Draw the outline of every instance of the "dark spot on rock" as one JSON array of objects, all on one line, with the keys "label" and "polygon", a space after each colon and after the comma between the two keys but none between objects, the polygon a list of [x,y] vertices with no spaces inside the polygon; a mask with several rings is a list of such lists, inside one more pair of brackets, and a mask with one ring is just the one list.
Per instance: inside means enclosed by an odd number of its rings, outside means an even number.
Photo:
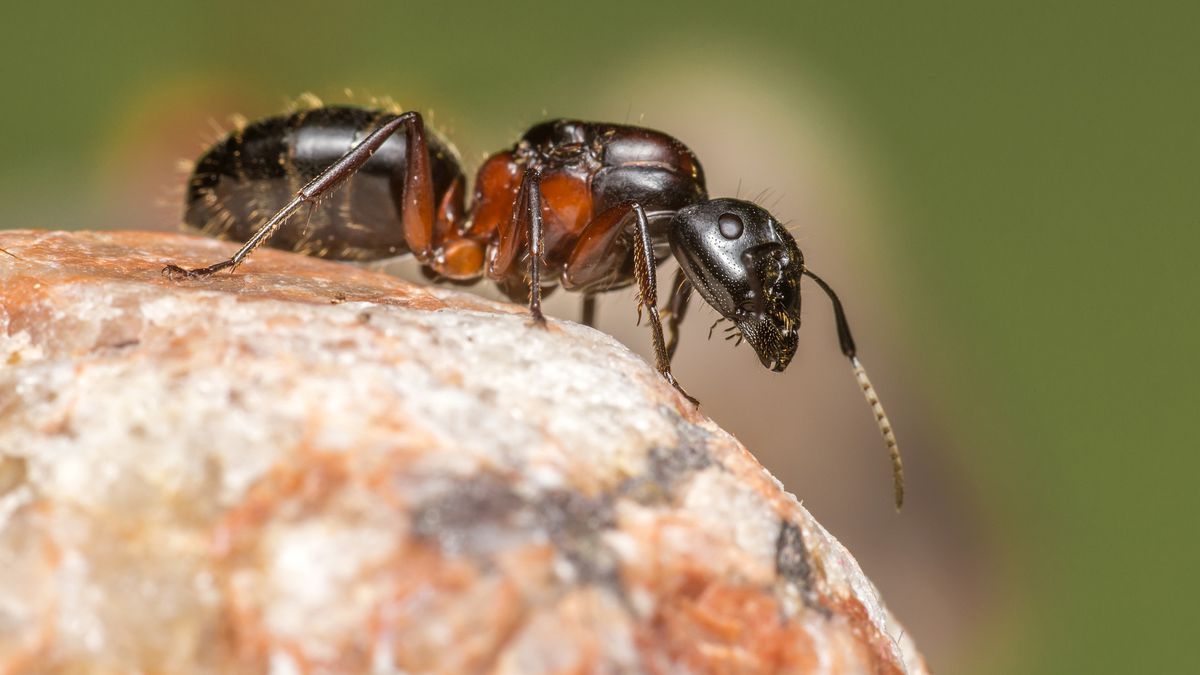
[{"label": "dark spot on rock", "polygon": [[231,406],[241,409],[245,409],[246,407],[245,395],[240,389],[232,388],[227,392],[227,400]]},{"label": "dark spot on rock", "polygon": [[493,474],[484,474],[473,478],[452,481],[444,491],[418,505],[412,515],[412,529],[417,536],[436,540],[443,550],[454,555],[463,554],[484,557],[498,546],[496,533],[514,528],[515,515],[523,506],[522,499],[501,477]]},{"label": "dark spot on rock", "polygon": [[680,447],[689,448],[695,452],[707,455],[708,444],[712,437],[712,433],[700,426],[682,419],[674,410],[668,409],[670,418],[673,418],[678,436],[678,443]]},{"label": "dark spot on rock", "polygon": [[445,488],[417,505],[412,514],[412,530],[414,535],[437,543],[446,554],[472,556],[483,568],[490,568],[495,553],[509,548],[550,543],[571,566],[578,582],[603,584],[619,591],[619,564],[616,556],[603,541],[603,533],[615,526],[614,502],[609,494],[592,497],[567,490],[555,490],[526,497],[518,493],[500,474],[483,474],[473,477],[446,481]]},{"label": "dark spot on rock", "polygon": [[803,539],[803,534],[798,525],[784,520],[781,525],[776,544],[776,571],[779,581],[785,584],[791,584],[798,593],[805,606],[828,619],[833,616],[833,612],[821,602],[816,590],[809,553]]},{"label": "dark spot on rock", "polygon": [[611,497],[604,495],[593,498],[574,492],[562,490],[546,493],[537,500],[535,508],[540,524],[544,527],[556,549],[571,563],[580,581],[619,587],[618,562],[615,555],[602,540],[603,533],[615,526],[615,516]]},{"label": "dark spot on rock", "polygon": [[781,526],[776,545],[776,571],[778,576],[788,581],[794,582],[805,588],[811,586],[811,580],[812,571],[802,533],[797,525],[790,522],[784,521]]},{"label": "dark spot on rock", "polygon": [[660,409],[665,415],[673,417],[676,422],[678,445],[674,447],[656,447],[650,450],[647,456],[647,466],[645,474],[628,479],[620,487],[620,493],[644,504],[669,502],[676,487],[684,479],[692,474],[717,464],[708,451],[708,442],[711,434],[699,426],[686,422],[673,411],[664,407]]},{"label": "dark spot on rock", "polygon": [[690,474],[707,468],[714,463],[706,448],[702,445],[683,444],[675,448],[658,447],[651,450],[648,457],[650,475],[661,484],[672,487],[682,478]]}]

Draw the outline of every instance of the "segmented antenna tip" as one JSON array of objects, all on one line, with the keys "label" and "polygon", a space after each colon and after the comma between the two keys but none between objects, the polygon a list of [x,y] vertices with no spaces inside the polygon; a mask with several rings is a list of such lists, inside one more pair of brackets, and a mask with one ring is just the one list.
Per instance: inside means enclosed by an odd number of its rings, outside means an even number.
[{"label": "segmented antenna tip", "polygon": [[857,356],[852,356],[851,361],[854,374],[875,417],[891,460],[893,469],[894,493],[896,507],[899,511],[903,505],[904,493],[904,482],[903,467],[899,448],[889,420],[884,410],[877,394]]}]

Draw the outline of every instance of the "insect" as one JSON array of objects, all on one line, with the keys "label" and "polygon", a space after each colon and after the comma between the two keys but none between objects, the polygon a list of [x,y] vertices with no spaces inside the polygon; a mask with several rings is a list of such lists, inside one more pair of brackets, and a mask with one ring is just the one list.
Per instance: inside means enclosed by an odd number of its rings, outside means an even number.
[{"label": "insect", "polygon": [[[168,264],[163,273],[175,279],[204,278],[224,269],[232,271],[262,244],[332,259],[366,261],[412,253],[430,278],[468,284],[487,277],[515,302],[527,299],[534,323],[544,325],[542,294],[556,286],[582,293],[585,323],[592,324],[595,294],[636,284],[651,327],[657,372],[693,403],[672,374],[670,363],[678,344],[678,331],[694,290],[734,327],[770,371],[784,371],[797,350],[802,277],[810,277],[832,302],[840,345],[874,413],[892,462],[896,506],[903,502],[903,468],[892,427],[859,360],[843,307],[833,288],[809,269],[793,237],[768,211],[746,200],[708,197],[703,170],[696,156],[683,143],[661,132],[632,126],[559,119],[533,125],[514,146],[489,156],[478,169],[469,206],[465,205],[466,178],[450,145],[426,126],[419,115],[330,105],[259,120],[219,140],[197,162],[187,187],[185,223],[207,234],[245,243],[231,258],[196,270]],[[667,307],[666,330],[657,305],[656,267],[672,255],[679,264]],[[289,219],[306,207],[306,218]]]}]

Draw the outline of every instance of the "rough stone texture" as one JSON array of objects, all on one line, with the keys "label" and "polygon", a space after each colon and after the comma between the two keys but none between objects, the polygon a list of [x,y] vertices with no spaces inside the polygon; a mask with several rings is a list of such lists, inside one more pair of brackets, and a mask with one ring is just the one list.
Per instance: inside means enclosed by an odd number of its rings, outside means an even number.
[{"label": "rough stone texture", "polygon": [[163,234],[2,232],[0,263],[0,672],[409,673],[924,673],[922,658],[850,555],[730,436],[687,404],[641,360],[603,333],[563,321],[535,330],[522,310],[442,288],[416,286],[358,268],[262,250],[235,275],[175,284],[158,274],[163,262],[209,263],[231,252],[229,244]]}]

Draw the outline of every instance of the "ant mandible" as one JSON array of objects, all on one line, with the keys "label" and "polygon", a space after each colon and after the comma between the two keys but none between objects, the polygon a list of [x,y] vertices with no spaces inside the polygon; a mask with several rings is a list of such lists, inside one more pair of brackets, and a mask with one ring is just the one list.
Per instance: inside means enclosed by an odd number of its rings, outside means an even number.
[{"label": "ant mandible", "polygon": [[[516,302],[527,298],[534,322],[543,326],[542,291],[557,285],[583,294],[585,324],[592,325],[595,294],[636,283],[652,330],[657,372],[695,404],[671,374],[670,364],[693,289],[725,319],[730,320],[769,370],[783,372],[797,350],[801,276],[809,276],[832,301],[840,345],[874,413],[892,460],[896,508],[904,501],[902,464],[892,428],[859,360],[841,302],[828,284],[808,268],[794,238],[769,212],[751,202],[728,198],[709,199],[700,162],[688,147],[664,133],[632,126],[559,119],[536,124],[511,148],[489,156],[478,170],[469,209],[464,209],[465,176],[450,145],[425,127],[421,115],[329,105],[261,120],[238,129],[210,148],[196,164],[187,189],[185,224],[206,234],[245,243],[231,258],[197,270],[168,264],[162,271],[173,278],[204,278],[224,269],[232,271],[262,244],[330,259],[366,261],[413,253],[427,276],[456,283],[474,283],[486,275]],[[680,263],[669,299],[666,340],[657,302],[656,268],[669,254]],[[288,226],[289,217],[307,204],[309,219]],[[353,175],[351,188],[334,192]]]}]

